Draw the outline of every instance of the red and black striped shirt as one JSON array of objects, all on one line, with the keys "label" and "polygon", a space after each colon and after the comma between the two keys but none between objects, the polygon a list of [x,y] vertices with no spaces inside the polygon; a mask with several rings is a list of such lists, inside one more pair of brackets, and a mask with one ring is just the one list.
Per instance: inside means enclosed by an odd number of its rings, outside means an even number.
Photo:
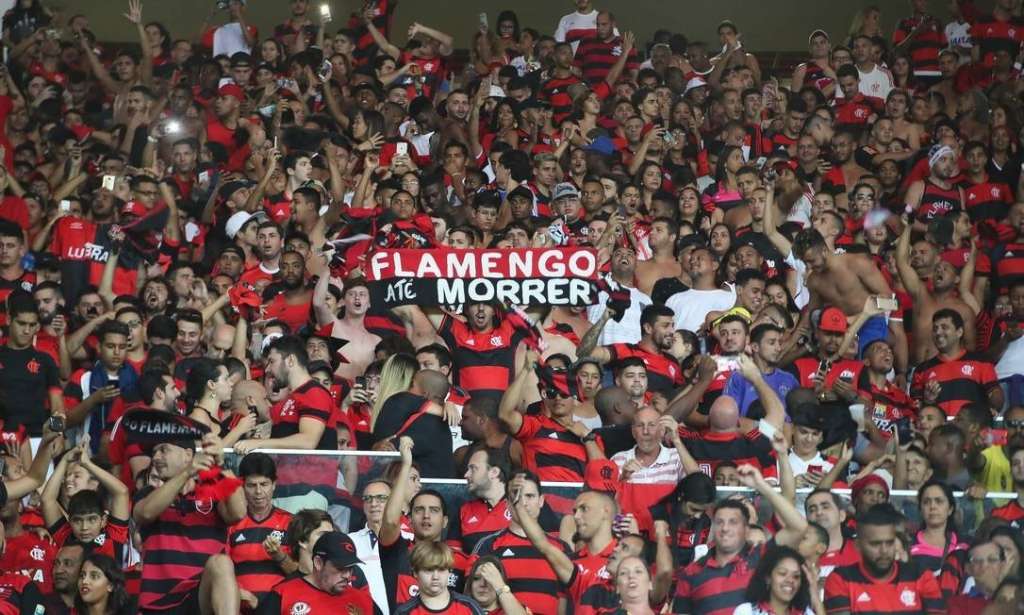
[{"label": "red and black striped shirt", "polygon": [[1016,58],[1022,41],[1024,41],[1024,22],[1018,18],[1012,18],[1007,21],[999,21],[992,14],[982,16],[970,27],[970,35],[973,42],[979,47],[982,62],[991,67],[995,52],[1005,50],[1011,58]]},{"label": "red and black striped shirt", "polygon": [[731,615],[734,609],[745,601],[745,593],[758,564],[771,543],[756,547],[748,546],[724,565],[716,561],[714,549],[701,559],[692,563],[679,571],[673,604],[672,612],[694,615]]},{"label": "red and black striped shirt", "polygon": [[446,316],[439,327],[438,333],[452,352],[453,364],[453,384],[462,388],[471,395],[483,394],[498,399],[510,383],[514,368],[516,349],[526,334],[518,330],[507,320],[502,320],[498,326],[485,332],[475,332],[463,321]]},{"label": "red and black striped shirt", "polygon": [[921,17],[911,17],[903,19],[899,22],[893,34],[893,41],[897,46],[906,39],[923,19],[927,22],[923,27],[919,29],[908,46],[910,52],[914,75],[920,77],[939,77],[938,57],[941,50],[947,46],[947,42],[942,24],[933,17],[926,15]]},{"label": "red and black striped shirt", "polygon": [[621,601],[612,583],[600,572],[596,570],[582,570],[578,567],[574,567],[573,574],[567,587],[570,600],[573,607],[572,611],[574,615],[602,615],[612,612],[621,605]]},{"label": "red and black striped shirt", "polygon": [[984,181],[980,183],[971,185],[965,188],[966,209],[973,224],[983,220],[990,220],[994,222],[999,222],[1005,218],[1009,207],[1013,202],[1013,195],[1008,185],[1001,182]]},{"label": "red and black striped shirt", "polygon": [[304,418],[311,418],[324,424],[324,431],[317,446],[317,450],[337,450],[337,435],[336,428],[338,416],[332,411],[333,403],[330,393],[321,385],[314,380],[310,380],[293,391],[283,403],[272,410],[271,438],[282,438],[299,433],[299,421]]},{"label": "red and black striped shirt", "polygon": [[679,363],[672,356],[665,353],[653,353],[636,344],[617,343],[606,347],[611,355],[611,362],[622,361],[629,358],[639,358],[643,360],[647,371],[648,381],[648,391],[670,393],[686,384]]},{"label": "red and black striped shirt", "polygon": [[944,613],[945,609],[939,585],[933,573],[912,562],[893,562],[893,569],[885,578],[877,579],[869,575],[862,563],[835,569],[825,582],[825,608],[830,613],[838,612],[872,614],[877,613]]},{"label": "red and black striped shirt", "polygon": [[[603,41],[595,37],[590,39],[581,41],[575,52],[574,65],[581,69],[584,79],[592,85],[603,81],[622,53],[622,37],[615,37],[609,41]],[[636,49],[631,49],[625,67],[627,71],[636,70],[639,66]]]},{"label": "red and black striped shirt", "polygon": [[[564,593],[553,570],[543,555],[527,538],[518,536],[507,529],[485,537],[479,542],[473,552],[472,559],[492,554],[502,560],[508,585],[519,602],[535,613],[556,613],[559,599]],[[560,549],[568,556],[572,558],[572,553],[564,543],[556,538],[548,537],[548,542]]]},{"label": "red and black striped shirt", "polygon": [[1020,240],[1000,246],[993,255],[994,269],[1000,287],[1005,288],[1024,278],[1024,244]]},{"label": "red and black striped shirt", "polygon": [[501,499],[498,504],[492,507],[484,499],[476,498],[462,504],[448,529],[446,541],[449,545],[459,548],[466,553],[472,553],[478,542],[487,537],[507,529],[511,518],[506,499]]},{"label": "red and black striped shirt", "polygon": [[920,204],[915,212],[916,221],[927,222],[937,217],[941,217],[955,210],[963,208],[959,189],[954,185],[947,189],[940,186],[929,178],[924,178],[925,185]]},{"label": "red and black striped shirt", "polygon": [[234,564],[237,581],[240,587],[254,594],[260,599],[276,585],[284,579],[284,575],[280,569],[270,558],[263,546],[263,542],[271,535],[277,535],[282,542],[293,514],[274,507],[266,519],[259,521],[248,515],[229,529],[228,538],[228,554]]},{"label": "red and black striped shirt", "polygon": [[[228,527],[220,516],[215,503],[209,499],[199,500],[191,493],[179,496],[153,522],[139,527],[142,539],[143,568],[139,601],[140,610],[169,610],[185,602],[191,592],[197,591],[207,560],[213,555],[225,553]],[[147,485],[134,496],[136,504],[151,494],[156,488]]]},{"label": "red and black striped shirt", "polygon": [[965,404],[973,402],[988,407],[988,392],[994,388],[999,386],[994,366],[979,353],[964,351],[958,356],[947,361],[938,355],[920,364],[915,371],[911,388],[911,396],[922,400],[925,387],[929,380],[937,380],[941,388],[936,404],[945,411],[948,417],[954,417]]},{"label": "red and black striped shirt", "polygon": [[523,448],[523,466],[536,474],[543,481],[579,482],[583,480],[584,468],[587,461],[587,455],[584,444],[580,438],[565,427],[544,415],[530,416],[526,415],[522,417],[522,425],[514,437],[519,440]]},{"label": "red and black striped shirt", "polygon": [[778,477],[775,457],[769,440],[756,429],[744,434],[738,431],[732,432],[695,432],[681,427],[678,432],[703,473],[713,477],[716,467],[724,461],[731,461],[737,465],[750,464],[760,469],[766,478]]},{"label": "red and black striped shirt", "polygon": [[[91,548],[93,552],[109,556],[116,562],[120,564],[124,564],[125,551],[129,538],[128,521],[109,517],[103,530],[92,542]],[[69,541],[74,544],[79,542],[73,535],[71,525],[63,517],[48,529],[58,550]]]},{"label": "red and black striped shirt", "polygon": [[1024,527],[1024,508],[1018,499],[1010,502],[1003,506],[996,508],[992,511],[992,517],[1003,519],[1009,522],[1013,527],[1020,528]]},{"label": "red and black striped shirt", "polygon": [[573,99],[570,89],[577,84],[586,85],[581,80],[571,73],[568,77],[562,78],[552,77],[542,84],[539,94],[539,98],[549,103],[553,110],[553,121],[555,125],[559,124],[572,113]]}]

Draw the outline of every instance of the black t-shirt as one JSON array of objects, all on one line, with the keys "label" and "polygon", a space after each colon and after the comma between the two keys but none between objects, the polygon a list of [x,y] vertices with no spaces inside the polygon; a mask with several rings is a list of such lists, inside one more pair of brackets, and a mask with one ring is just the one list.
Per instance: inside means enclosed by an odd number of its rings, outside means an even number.
[{"label": "black t-shirt", "polygon": [[631,425],[607,425],[594,430],[603,441],[605,455],[610,458],[614,454],[631,449],[637,444],[632,434]]},{"label": "black t-shirt", "polygon": [[651,297],[654,304],[661,305],[665,304],[668,299],[675,294],[691,289],[676,277],[660,278],[655,284],[652,290]]},{"label": "black t-shirt", "polygon": [[373,431],[375,442],[399,435],[409,436],[418,444],[413,451],[413,458],[420,468],[421,476],[425,478],[455,478],[455,466],[450,428],[442,418],[424,411],[428,399],[409,392],[400,392],[388,398],[382,407]]},{"label": "black t-shirt", "polygon": [[48,394],[51,389],[60,387],[57,367],[51,356],[34,348],[14,349],[0,345],[0,417],[3,421],[5,430],[12,431],[24,424],[30,436],[41,436],[43,423],[49,415],[48,408]]}]

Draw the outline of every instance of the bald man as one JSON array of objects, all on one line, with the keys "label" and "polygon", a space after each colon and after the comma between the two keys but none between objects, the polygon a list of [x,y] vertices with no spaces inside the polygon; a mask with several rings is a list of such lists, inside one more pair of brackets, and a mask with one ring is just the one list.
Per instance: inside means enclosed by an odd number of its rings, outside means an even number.
[{"label": "bald man", "polygon": [[[244,380],[239,382],[233,387],[232,394],[229,404],[232,413],[244,416],[255,411],[257,419],[257,437],[269,437],[270,423],[269,409],[271,405],[265,388],[262,383],[254,380]],[[265,429],[266,433],[262,434]]]},{"label": "bald man", "polygon": [[412,437],[415,442],[426,443],[431,445],[414,447],[413,457],[422,477],[437,478],[456,478],[451,432],[445,418],[443,403],[448,391],[448,380],[442,373],[432,370],[420,370],[413,378],[409,390],[395,393],[385,399],[373,423],[373,450],[396,450],[397,439],[402,436]]},{"label": "bald man", "polygon": [[766,479],[777,480],[776,460],[771,441],[765,434],[783,430],[785,421],[785,407],[774,391],[765,381],[751,358],[741,354],[739,361],[740,372],[754,385],[765,411],[765,418],[758,422],[742,417],[735,399],[727,396],[719,396],[713,403],[709,411],[707,431],[697,432],[681,427],[679,434],[686,448],[692,455],[701,471],[713,477],[715,468],[724,461],[732,461],[737,465],[750,464],[760,469]]},{"label": "bald man", "polygon": [[235,327],[228,324],[220,324],[215,327],[212,333],[207,352],[207,356],[214,359],[221,360],[231,355],[231,351],[234,343],[235,331]]}]

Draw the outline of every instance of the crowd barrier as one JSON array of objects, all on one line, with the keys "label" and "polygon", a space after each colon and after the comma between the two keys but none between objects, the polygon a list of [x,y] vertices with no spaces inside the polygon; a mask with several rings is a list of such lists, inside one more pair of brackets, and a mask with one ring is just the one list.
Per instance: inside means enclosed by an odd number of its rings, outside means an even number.
[{"label": "crowd barrier", "polygon": [[[399,452],[270,450],[262,450],[277,461],[278,477],[275,504],[292,512],[306,508],[319,508],[328,510],[338,525],[344,530],[360,529],[364,524],[360,495],[367,482],[382,476],[389,464],[399,459]],[[955,492],[958,527],[970,530],[976,527],[993,509],[1015,498],[1015,493],[989,493],[982,499],[969,498],[964,492]],[[445,500],[449,511],[457,510],[461,503],[471,498],[464,479],[440,479],[422,478],[421,487],[435,489]],[[583,488],[583,483],[543,482],[541,488],[550,501],[562,504],[553,506],[557,512],[567,513],[570,509],[569,504]],[[920,521],[916,490],[892,490],[889,501],[915,524]],[[771,516],[751,489],[743,487],[720,486],[717,490],[718,498],[751,497],[760,510],[762,522]],[[235,470],[241,457],[227,448],[226,465]],[[797,489],[796,504],[801,508],[810,488]],[[838,488],[834,492],[849,499],[850,490]]]}]

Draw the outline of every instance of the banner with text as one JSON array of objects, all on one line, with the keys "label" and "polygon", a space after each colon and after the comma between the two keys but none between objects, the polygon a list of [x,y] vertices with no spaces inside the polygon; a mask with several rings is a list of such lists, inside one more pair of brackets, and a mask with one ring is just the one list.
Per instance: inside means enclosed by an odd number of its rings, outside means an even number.
[{"label": "banner with text", "polygon": [[593,283],[598,277],[598,261],[596,249],[558,247],[553,248],[496,249],[383,249],[371,254],[365,267],[373,301],[378,306],[413,304],[424,306],[457,306],[479,302],[497,301],[509,305],[560,305],[575,306],[592,305],[597,299]]}]

